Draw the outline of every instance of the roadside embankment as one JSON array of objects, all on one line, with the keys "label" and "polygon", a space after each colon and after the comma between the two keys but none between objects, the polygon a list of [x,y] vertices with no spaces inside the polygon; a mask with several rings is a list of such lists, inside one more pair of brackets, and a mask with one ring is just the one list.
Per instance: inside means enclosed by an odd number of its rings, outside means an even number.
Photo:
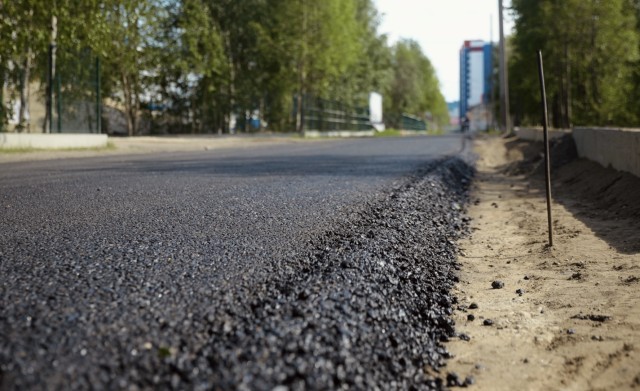
[{"label": "roadside embankment", "polygon": [[475,141],[475,151],[479,155],[477,179],[472,189],[470,211],[472,236],[461,243],[462,271],[456,293],[460,303],[455,315],[456,329],[465,338],[449,342],[448,347],[455,358],[449,361],[447,371],[476,377],[475,390],[586,390],[629,389],[640,387],[640,309],[636,300],[640,279],[640,206],[635,202],[640,195],[640,178],[576,157],[575,147],[569,138],[554,140],[552,176],[554,247],[547,247],[546,207],[541,154],[543,145],[517,139],[480,138]]}]

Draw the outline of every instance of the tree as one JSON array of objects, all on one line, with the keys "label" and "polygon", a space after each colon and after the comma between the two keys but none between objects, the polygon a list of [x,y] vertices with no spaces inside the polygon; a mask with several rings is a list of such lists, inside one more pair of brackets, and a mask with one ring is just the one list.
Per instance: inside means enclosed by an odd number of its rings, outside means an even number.
[{"label": "tree", "polygon": [[448,122],[448,112],[445,100],[440,91],[439,84],[435,71],[430,61],[423,53],[418,43],[411,40],[401,40],[393,47],[393,75],[390,83],[387,88],[387,99],[385,105],[385,116],[391,119],[391,126],[399,126],[399,117],[405,113],[412,114],[424,118],[427,112],[431,114],[437,124],[441,126]]},{"label": "tree", "polygon": [[303,100],[306,95],[327,96],[331,90],[331,86],[356,60],[358,42],[354,39],[357,33],[356,10],[354,1],[332,0],[321,1],[305,0],[290,1],[284,0],[268,0],[267,4],[271,14],[270,20],[260,28],[260,41],[263,46],[262,54],[268,59],[276,73],[276,78],[282,85],[278,92],[295,91],[296,101],[295,107],[296,129],[302,131],[302,120]]},{"label": "tree", "polygon": [[217,82],[225,62],[219,29],[214,23],[210,7],[202,0],[175,0],[158,3],[157,8],[162,11],[156,14],[156,25],[154,38],[149,41],[146,57],[152,60],[146,64],[142,77],[145,92],[142,103],[149,107],[159,107],[161,114],[154,122],[162,121],[163,132],[174,131],[188,131],[195,133],[213,130],[214,122],[210,106],[215,94],[220,88]]},{"label": "tree", "polygon": [[[38,77],[32,72],[37,66],[36,59],[42,59],[46,51],[48,40],[50,36],[50,21],[53,10],[44,0],[26,0],[21,2],[3,1],[0,5],[1,16],[0,21],[0,33],[3,38],[0,42],[0,83],[3,87],[6,82],[18,87],[19,94],[18,131],[29,130],[30,124],[27,119],[27,114],[29,110],[30,83]],[[3,108],[2,113],[6,112],[2,101],[0,104]],[[0,118],[3,124],[6,118]]]},{"label": "tree", "polygon": [[[271,129],[301,129],[304,97],[316,97],[338,101],[345,105],[364,106],[370,91],[377,91],[387,95],[403,76],[394,66],[411,63],[412,80],[419,86],[405,98],[406,110],[421,114],[428,110],[442,120],[444,104],[432,66],[417,46],[411,49],[410,61],[397,57],[400,51],[389,47],[386,36],[378,34],[379,15],[372,0],[57,0],[52,3],[44,0],[0,1],[0,31],[6,39],[0,40],[0,82],[10,82],[12,95],[21,95],[21,126],[25,127],[30,80],[47,84],[47,55],[51,21],[55,16],[58,21],[58,52],[56,68],[62,74],[78,76],[62,82],[62,95],[87,102],[93,97],[92,75],[96,56],[101,59],[102,92],[123,111],[129,136],[138,134],[142,125],[152,124],[153,129],[165,132],[206,132],[230,130],[233,117],[238,116],[238,128],[248,130],[247,114],[258,110]],[[1,106],[0,124],[7,111]]]},{"label": "tree", "polygon": [[[640,58],[630,65],[632,70],[631,75],[631,79],[629,83],[631,87],[631,92],[627,100],[626,111],[630,116],[628,122],[632,125],[637,127],[640,122]],[[631,3],[631,8],[636,17],[636,31],[640,36],[640,0],[633,0]],[[640,53],[640,38],[638,41],[638,50]]]},{"label": "tree", "polygon": [[512,78],[519,81],[513,88],[513,98],[518,111],[517,116],[523,118],[524,123],[538,123],[540,117],[539,112],[537,77],[535,54],[538,49],[543,50],[552,125],[558,127],[568,127],[573,124],[586,125],[629,124],[633,117],[625,104],[631,91],[632,63],[638,58],[638,31],[636,27],[636,18],[633,13],[628,12],[631,4],[629,0],[591,1],[567,0],[562,2],[550,0],[513,0],[512,5],[515,15],[514,57],[510,65]]},{"label": "tree", "polygon": [[91,11],[87,16],[92,21],[89,34],[83,38],[92,50],[103,59],[103,78],[105,85],[105,90],[111,93],[112,98],[122,103],[126,120],[128,134],[131,136],[138,133],[141,103],[141,95],[146,89],[143,83],[145,79],[144,74],[152,69],[157,60],[151,56],[155,52],[151,49],[158,35],[159,20],[167,16],[160,4],[163,1],[141,0],[95,0],[89,3]]},{"label": "tree", "polygon": [[353,39],[355,43],[354,50],[356,54],[355,60],[348,65],[348,69],[339,75],[337,80],[330,85],[329,97],[339,100],[354,106],[366,106],[369,93],[373,91],[383,93],[391,77],[392,53],[387,41],[387,36],[378,34],[379,19],[380,17],[374,4],[369,0],[356,0],[356,26]]}]

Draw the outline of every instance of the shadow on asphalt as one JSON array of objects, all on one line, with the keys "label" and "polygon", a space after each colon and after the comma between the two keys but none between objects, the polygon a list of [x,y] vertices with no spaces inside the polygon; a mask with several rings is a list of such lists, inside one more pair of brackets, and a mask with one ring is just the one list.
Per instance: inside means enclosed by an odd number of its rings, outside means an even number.
[{"label": "shadow on asphalt", "polygon": [[315,175],[350,176],[374,176],[379,177],[392,176],[411,171],[427,161],[460,152],[460,135],[448,135],[447,136],[389,139],[348,140],[336,142],[312,142],[308,144],[288,145],[280,145],[272,147],[165,153],[122,157],[111,157],[107,159],[83,160],[79,159],[64,166],[58,171],[67,173],[116,172],[120,174],[173,174],[195,176],[210,175],[230,177],[259,176],[304,176]]}]

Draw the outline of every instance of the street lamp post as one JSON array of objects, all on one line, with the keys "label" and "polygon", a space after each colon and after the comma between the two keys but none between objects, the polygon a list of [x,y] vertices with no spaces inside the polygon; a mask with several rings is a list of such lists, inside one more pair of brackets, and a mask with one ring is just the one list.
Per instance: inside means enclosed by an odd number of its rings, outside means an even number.
[{"label": "street lamp post", "polygon": [[505,43],[504,32],[504,18],[503,14],[504,10],[503,4],[503,0],[498,0],[499,6],[499,30],[500,40],[499,44],[500,52],[499,66],[500,88],[501,112],[501,121],[502,129],[506,135],[511,135],[511,130],[509,113],[510,111],[509,104],[508,71],[506,65]]}]

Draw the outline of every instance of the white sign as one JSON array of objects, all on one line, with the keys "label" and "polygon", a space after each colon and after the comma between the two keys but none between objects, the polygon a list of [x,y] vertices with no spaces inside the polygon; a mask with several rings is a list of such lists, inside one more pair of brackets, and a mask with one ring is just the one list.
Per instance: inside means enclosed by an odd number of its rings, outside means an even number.
[{"label": "white sign", "polygon": [[470,108],[482,103],[484,88],[484,53],[481,51],[472,51],[469,56],[469,80],[469,84],[470,88],[468,100],[468,107]]},{"label": "white sign", "polygon": [[376,92],[371,92],[369,96],[369,101],[370,121],[374,128],[379,131],[383,131],[385,128],[383,120],[383,99],[382,95]]}]

